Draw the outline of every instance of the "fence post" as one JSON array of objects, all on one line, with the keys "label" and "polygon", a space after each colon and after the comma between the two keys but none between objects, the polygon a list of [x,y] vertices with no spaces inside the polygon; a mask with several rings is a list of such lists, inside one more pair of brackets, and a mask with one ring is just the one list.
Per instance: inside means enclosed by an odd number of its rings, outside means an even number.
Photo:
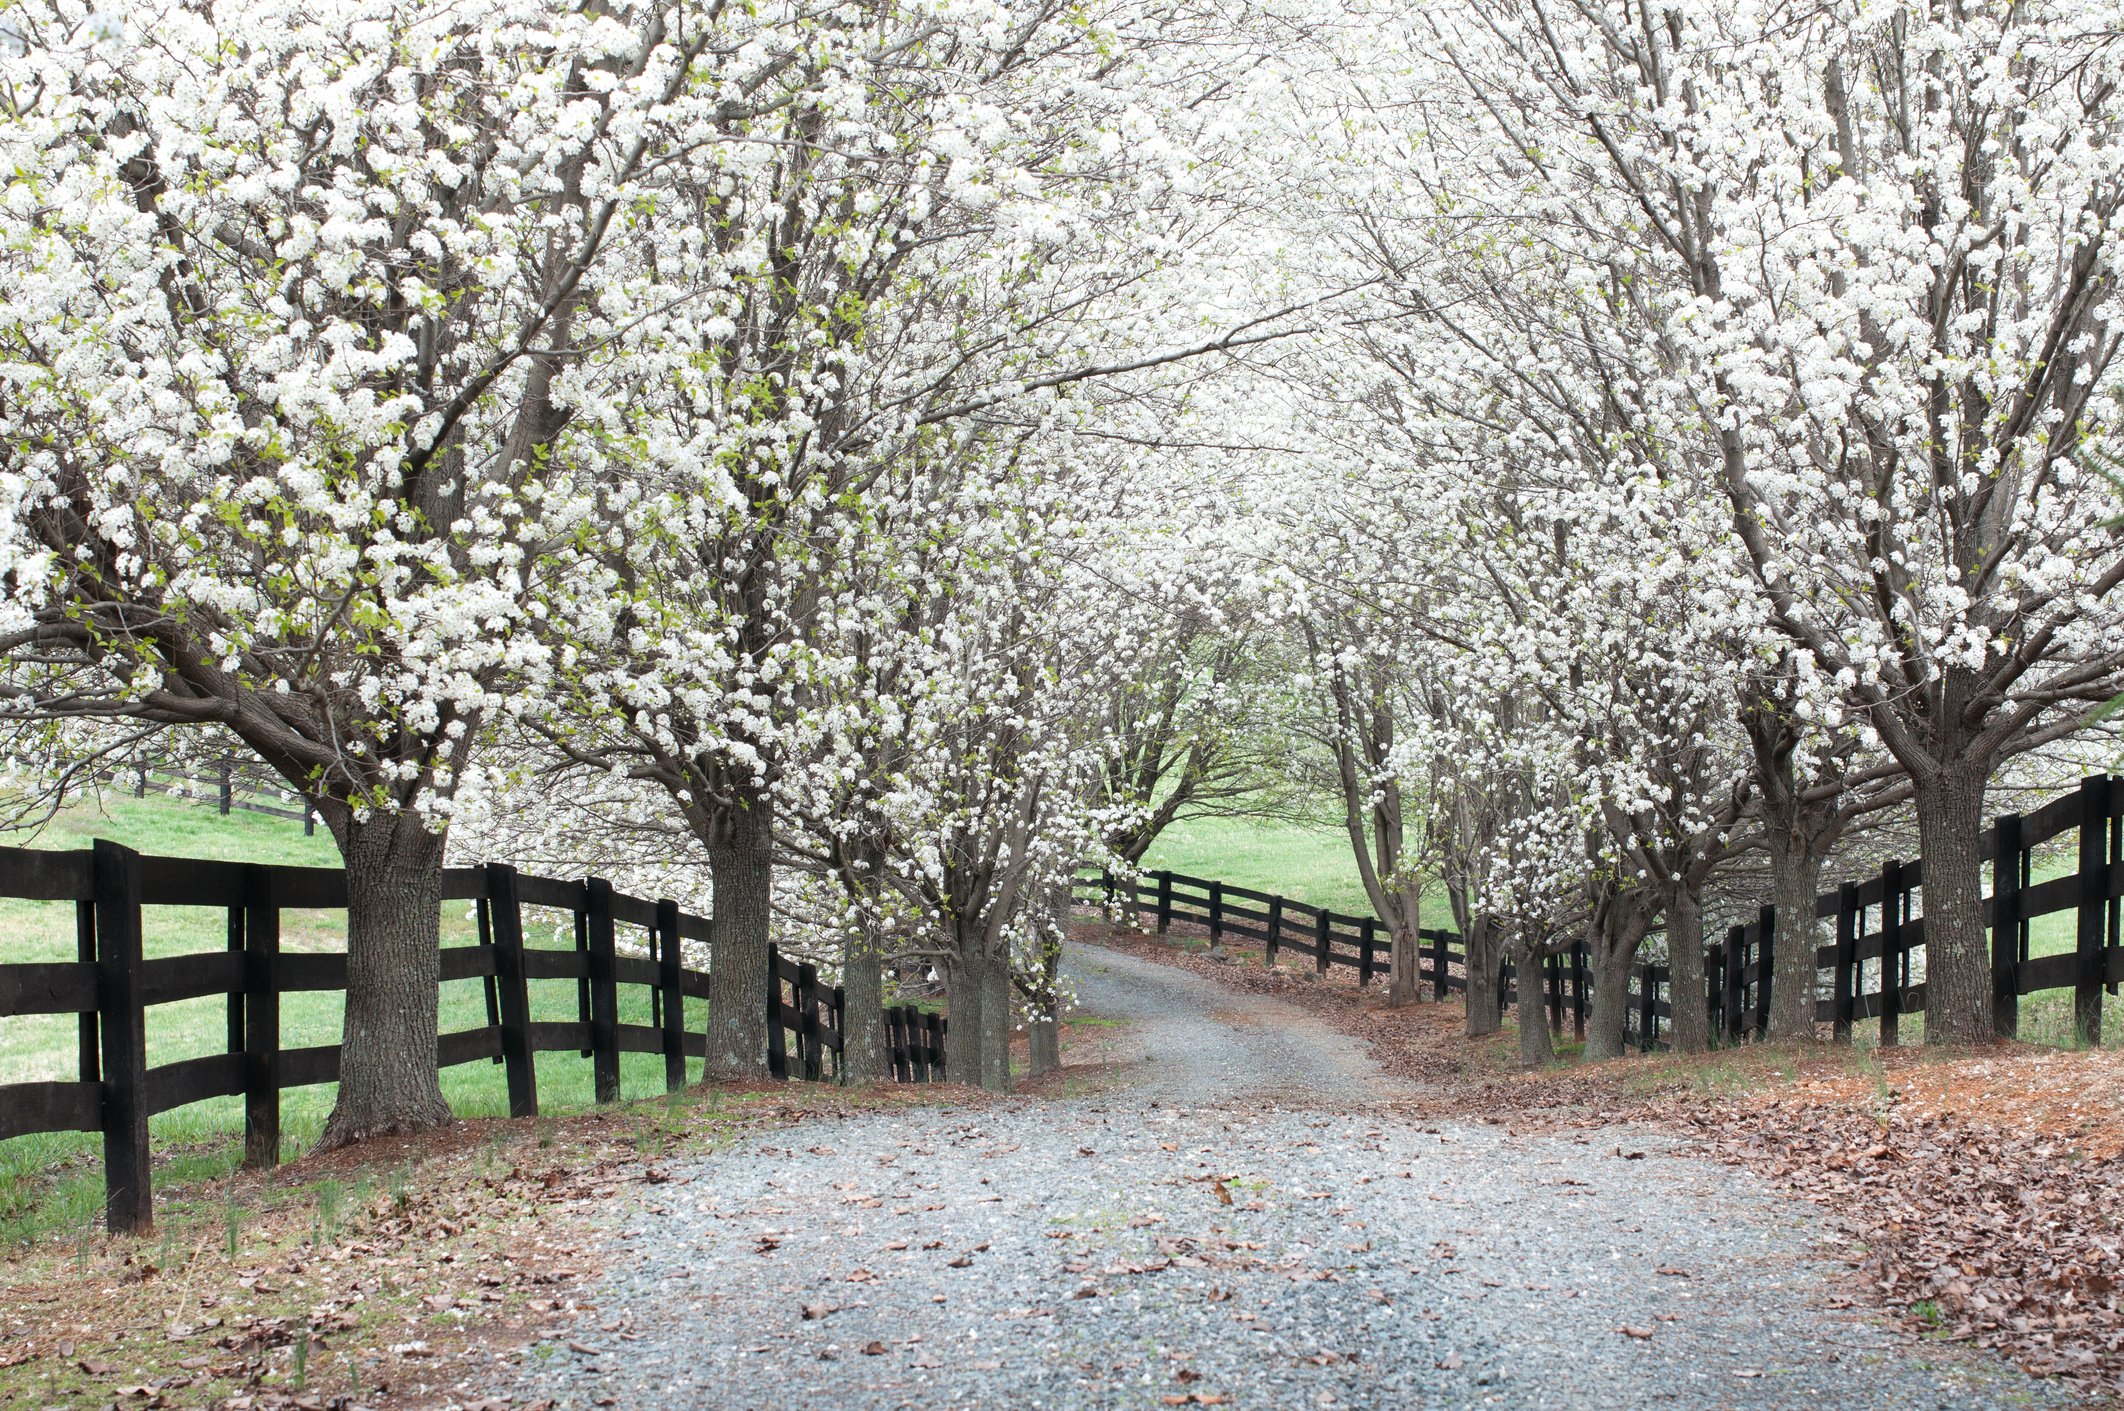
[{"label": "fence post", "polygon": [[233,767],[231,761],[224,759],[220,765],[218,802],[220,815],[230,816],[233,800]]},{"label": "fence post", "polygon": [[797,985],[799,1009],[799,1042],[803,1077],[806,1081],[817,1082],[823,1078],[822,1041],[818,1017],[821,994],[815,964],[800,963]]},{"label": "fence post", "polygon": [[1742,1004],[1746,949],[1745,927],[1736,925],[1729,928],[1726,941],[1722,979],[1724,988],[1722,1030],[1728,1043],[1738,1043],[1744,1037],[1741,1031]]},{"label": "fence post", "polygon": [[1584,941],[1576,941],[1566,953],[1565,988],[1566,1005],[1571,1015],[1574,1041],[1583,1042],[1586,1010],[1586,993],[1585,989],[1587,970],[1585,962],[1587,954]]},{"label": "fence post", "polygon": [[1449,996],[1449,965],[1446,932],[1441,928],[1434,932],[1435,1000],[1443,1003]]},{"label": "fence post", "polygon": [[1890,859],[1884,863],[1882,871],[1881,957],[1880,1024],[1879,1044],[1883,1047],[1897,1046],[1902,997],[1899,972],[1902,949],[1902,922],[1905,900],[1902,862]]},{"label": "fence post", "polygon": [[[226,1053],[237,1054],[245,1052],[245,996],[240,988],[230,992],[226,998]],[[242,904],[226,908],[226,947],[229,953],[240,957],[245,951],[245,908]]]},{"label": "fence post", "polygon": [[317,819],[317,812],[313,798],[304,795],[304,836],[314,836]]},{"label": "fence post", "polygon": [[490,863],[483,868],[488,913],[493,937],[502,1052],[511,1118],[537,1116],[538,1104],[534,1058],[530,1043],[528,991],[520,901],[515,870],[506,864]]},{"label": "fence post", "polygon": [[1221,881],[1211,880],[1207,886],[1210,948],[1213,952],[1221,949],[1221,941],[1223,926],[1223,902]]},{"label": "fence post", "polygon": [[281,1142],[279,1089],[280,1051],[279,911],[274,899],[272,869],[261,866],[246,866],[243,871],[245,897],[241,925],[244,956],[242,1000],[245,1019],[243,1027],[245,1143],[244,1168],[256,1171],[277,1167]]},{"label": "fence post", "polygon": [[1330,966],[1331,936],[1331,913],[1323,907],[1318,914],[1316,937],[1316,973],[1323,978],[1328,974]]},{"label": "fence post", "polygon": [[1706,992],[1702,1000],[1707,1010],[1707,1024],[1714,1046],[1721,1045],[1724,1040],[1723,992],[1724,988],[1725,947],[1723,941],[1706,946]]},{"label": "fence post", "polygon": [[[98,1013],[85,1010],[78,1015],[78,1079],[83,1082],[100,1082],[100,1074]],[[93,965],[97,960],[95,906],[92,900],[76,902],[77,961]]]},{"label": "fence post", "polygon": [[1376,941],[1376,918],[1364,917],[1361,924],[1359,979],[1360,988],[1367,987],[1373,977],[1375,962],[1374,954]]},{"label": "fence post", "polygon": [[1172,914],[1172,873],[1168,870],[1162,870],[1154,874],[1157,880],[1157,934],[1165,934],[1169,928]]},{"label": "fence post", "polygon": [[[499,998],[500,970],[494,944],[490,901],[485,894],[473,899],[478,945],[483,953],[486,972],[481,978],[487,1016],[487,1027],[501,1034],[502,1022]],[[498,1051],[491,1060],[495,1065],[506,1065],[505,1057]],[[486,891],[486,875],[481,872],[481,892]]]},{"label": "fence post", "polygon": [[612,909],[612,888],[608,880],[592,877],[585,881],[587,926],[589,949],[590,1026],[595,1100],[599,1104],[617,1102],[620,1096],[617,1037],[616,950]]},{"label": "fence post", "polygon": [[1283,899],[1278,895],[1271,895],[1268,906],[1264,963],[1266,967],[1275,967],[1281,926]]},{"label": "fence post", "polygon": [[779,1082],[788,1078],[782,995],[781,965],[779,947],[770,942],[767,957],[766,1033],[769,1076]]},{"label": "fence post", "polygon": [[845,1049],[847,1036],[845,1010],[845,986],[837,985],[830,991],[830,1005],[829,1012],[833,1021],[832,1026],[838,1037],[838,1047],[834,1050],[833,1065],[833,1076],[836,1083],[845,1084],[847,1080],[845,1069]]},{"label": "fence post", "polygon": [[1640,1053],[1652,1052],[1656,1043],[1656,983],[1653,976],[1653,969],[1649,962],[1640,962],[1636,968],[1640,976],[1639,1021]]},{"label": "fence post", "polygon": [[2002,1038],[2017,1038],[2019,980],[2024,928],[2019,914],[2023,858],[2021,814],[2011,813],[1997,817],[1994,827],[1991,960],[1992,998],[1995,1033]]},{"label": "fence post", "polygon": [[947,1048],[948,1032],[948,1021],[933,1012],[924,1016],[924,1028],[928,1051],[927,1057],[931,1081],[948,1081],[949,1057]]},{"label": "fence post", "polygon": [[1540,980],[1543,985],[1551,1032],[1561,1035],[1563,1021],[1562,958],[1561,953],[1551,953],[1542,963]]},{"label": "fence post", "polygon": [[660,942],[659,963],[659,987],[663,997],[662,1026],[667,1091],[680,1091],[686,1084],[684,1001],[682,990],[683,954],[679,931],[679,908],[674,899],[660,899],[656,904],[656,927]]},{"label": "fence post", "polygon": [[1858,901],[1859,889],[1856,883],[1847,881],[1840,885],[1838,893],[1832,1010],[1833,1042],[1850,1043],[1856,1006],[1856,951],[1862,911]]},{"label": "fence post", "polygon": [[147,1121],[139,854],[114,843],[97,838],[92,845],[103,1088],[103,1124],[107,1198],[107,1227],[111,1233],[147,1234],[153,1225]]},{"label": "fence post", "polygon": [[1760,908],[1757,924],[1760,936],[1757,964],[1756,1010],[1754,1032],[1756,1038],[1761,1039],[1767,1036],[1775,966],[1776,911],[1774,905],[1765,904]]},{"label": "fence post", "polygon": [[2077,889],[2076,958],[2074,992],[2075,1032],[2081,1044],[2097,1046],[2101,1039],[2107,896],[2108,837],[2111,802],[2111,780],[2107,773],[2088,776],[2081,783]]}]

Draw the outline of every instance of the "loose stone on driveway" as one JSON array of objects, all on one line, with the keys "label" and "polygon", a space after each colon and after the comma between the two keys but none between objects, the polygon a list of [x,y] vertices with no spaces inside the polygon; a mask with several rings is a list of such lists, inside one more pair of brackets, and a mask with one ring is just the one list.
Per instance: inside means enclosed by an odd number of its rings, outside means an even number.
[{"label": "loose stone on driveway", "polygon": [[1094,1096],[1015,1099],[984,1110],[924,1109],[757,1134],[657,1188],[662,1213],[616,1212],[609,1264],[584,1323],[530,1349],[496,1393],[588,1407],[1460,1407],[1944,1408],[2070,1405],[2070,1396],[1993,1361],[1929,1345],[1835,1308],[1830,1268],[1809,1253],[1809,1210],[1732,1169],[1679,1156],[1664,1140],[1630,1128],[1551,1136],[1396,1116],[1392,1101],[1412,1092],[1300,1009],[1122,954],[1079,946],[1069,959],[1084,1010],[1128,1021],[1129,1079]]}]

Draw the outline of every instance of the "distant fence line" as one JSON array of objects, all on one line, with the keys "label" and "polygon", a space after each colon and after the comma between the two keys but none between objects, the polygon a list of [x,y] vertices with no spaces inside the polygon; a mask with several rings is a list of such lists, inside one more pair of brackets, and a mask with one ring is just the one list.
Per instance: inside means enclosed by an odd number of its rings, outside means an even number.
[{"label": "distant fence line", "polygon": [[[103,1133],[108,1227],[117,1233],[151,1224],[148,1117],[217,1096],[243,1097],[246,1163],[268,1167],[279,1159],[281,1091],[339,1079],[341,1046],[282,1047],[279,1002],[286,993],[345,990],[346,955],[281,951],[280,924],[283,909],[344,909],[348,900],[343,870],[146,856],[98,839],[85,851],[0,848],[0,897],[74,904],[78,950],[75,961],[0,964],[0,1017],[73,1013],[79,1020],[78,1079],[0,1085],[0,1140],[47,1131]],[[665,900],[650,901],[617,892],[602,878],[563,881],[519,874],[507,865],[489,864],[444,871],[443,899],[475,902],[478,943],[440,949],[441,979],[483,981],[487,1024],[438,1037],[438,1069],[485,1060],[504,1066],[510,1116],[538,1114],[536,1053],[574,1052],[591,1061],[597,1102],[619,1100],[621,1053],[663,1054],[666,1091],[685,1086],[687,1059],[706,1056],[706,1032],[686,1024],[686,1001],[708,998],[708,974],[683,965],[682,941],[712,946],[712,922]],[[770,946],[767,1058],[773,1077],[818,1080],[843,1071],[845,997],[841,988],[823,986],[815,966],[791,961]],[[150,1066],[144,1014],[153,1006],[212,996],[227,996],[227,1051]],[[143,954],[142,908],[148,905],[221,908],[227,915],[227,949],[150,959]],[[943,1081],[947,1026],[934,1016],[888,1011],[893,1071],[903,1081]],[[575,980],[578,1017],[558,1022],[532,1019],[528,983],[534,980]],[[528,946],[521,913],[527,905],[571,913],[573,949]],[[651,1024],[620,1023],[618,986],[649,988]],[[640,929],[647,955],[622,953],[616,941],[621,926]]]},{"label": "distant fence line", "polygon": [[[2104,991],[2114,995],[2124,977],[2124,779],[2096,774],[2032,813],[2000,815],[1982,840],[1981,857],[1993,864],[1994,886],[1982,905],[1990,932],[1994,1020],[2001,1036],[2018,1035],[2020,998],[2045,991],[2072,990],[2075,1032],[2084,1042],[2099,1042]],[[1845,1043],[1860,1020],[1878,1021],[1881,1044],[1898,1043],[1901,1018],[1925,1010],[1925,983],[1915,979],[1914,959],[1924,953],[1923,861],[1886,861],[1877,875],[1818,895],[1814,919],[1834,922],[1834,942],[1816,947],[1816,1021]],[[1269,964],[1285,950],[1308,956],[1323,976],[1335,965],[1355,969],[1360,987],[1387,973],[1389,945],[1376,918],[1342,914],[1224,882],[1159,870],[1126,880],[1102,874],[1077,879],[1080,896],[1155,912],[1160,933],[1176,920],[1206,926],[1214,943],[1229,935],[1262,941]],[[1722,942],[1707,947],[1705,1007],[1713,1039],[1732,1043],[1766,1033],[1774,973],[1777,910],[1764,904],[1753,921],[1728,928]],[[1643,1050],[1668,1047],[1673,1013],[1671,965],[1640,960],[1630,969],[1627,1040]],[[1593,984],[1583,942],[1544,962],[1545,1000],[1552,1028],[1569,1021],[1581,1035]],[[1465,951],[1459,934],[1426,928],[1420,934],[1419,980],[1439,998],[1466,990]],[[2074,950],[2050,956],[2030,956],[2030,922],[2059,913],[2076,917]],[[2036,884],[2032,875],[2036,851],[2075,834],[2074,871]],[[1511,965],[1501,966],[1500,1002],[1514,1002]]]},{"label": "distant fence line", "polygon": [[[252,789],[250,798],[238,793],[237,785],[240,768],[232,758],[222,760],[209,775],[203,776],[165,767],[138,766],[127,772],[136,798],[144,798],[150,790],[202,803],[207,801],[197,790],[203,788],[213,789],[213,802],[224,817],[235,811],[250,812],[303,823],[305,836],[314,834],[318,816],[314,805],[306,798],[299,809],[260,801],[255,796],[259,791]],[[99,770],[96,778],[109,783],[124,782],[119,770]]]}]

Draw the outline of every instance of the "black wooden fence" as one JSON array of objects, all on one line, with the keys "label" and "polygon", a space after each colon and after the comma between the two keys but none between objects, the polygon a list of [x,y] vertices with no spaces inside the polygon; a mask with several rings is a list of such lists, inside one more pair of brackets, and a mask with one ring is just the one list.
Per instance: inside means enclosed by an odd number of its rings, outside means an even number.
[{"label": "black wooden fence", "polygon": [[[305,835],[314,835],[318,819],[316,810],[305,797],[298,807],[289,806],[285,791],[269,786],[261,788],[246,768],[231,755],[210,766],[206,775],[164,765],[139,765],[124,774],[108,769],[99,771],[97,777],[104,782],[119,783],[130,780],[135,798],[143,798],[151,791],[195,802],[208,803],[204,790],[212,790],[212,803],[224,817],[235,811],[251,812],[303,823]],[[282,802],[266,802],[261,799],[278,799]]]},{"label": "black wooden fence", "polygon": [[[342,870],[153,857],[101,840],[82,852],[0,848],[0,897],[74,904],[78,950],[74,961],[0,964],[0,1017],[74,1013],[79,1025],[77,1079],[0,1085],[0,1140],[41,1132],[99,1131],[104,1135],[108,1225],[114,1232],[144,1229],[151,1222],[147,1118],[206,1098],[244,1098],[246,1162],[259,1167],[278,1161],[281,1091],[339,1079],[340,1046],[283,1047],[279,1001],[290,992],[345,990],[346,954],[282,952],[279,928],[283,909],[344,909],[347,885]],[[666,1090],[684,1086],[687,1058],[706,1055],[705,1032],[687,1026],[687,1000],[706,1001],[709,976],[684,964],[681,942],[711,945],[711,923],[668,900],[650,901],[618,893],[603,879],[554,881],[492,864],[444,871],[443,899],[474,902],[478,943],[441,949],[441,979],[483,982],[487,1023],[438,1037],[438,1068],[488,1060],[503,1065],[511,1117],[535,1116],[539,1109],[534,1053],[571,1051],[591,1061],[597,1101],[619,1100],[621,1053],[662,1054]],[[767,1007],[769,1071],[817,1080],[841,1070],[843,993],[821,985],[816,969],[771,952]],[[226,1051],[149,1066],[144,1013],[153,1006],[213,996],[227,997]],[[143,906],[203,907],[227,912],[226,949],[150,959],[143,954]],[[528,985],[533,980],[574,980],[578,1013],[567,1022],[532,1019]],[[526,944],[523,908],[548,908],[572,915],[574,945],[567,949]],[[651,1023],[620,1022],[619,985],[648,987]],[[944,1029],[929,1026],[918,1079],[942,1079]],[[646,953],[617,945],[621,927],[639,932]]]},{"label": "black wooden fence", "polygon": [[[2001,815],[1982,840],[1981,857],[1992,864],[1993,886],[1982,907],[1990,931],[1994,1021],[2001,1036],[2018,1034],[2020,997],[2053,990],[2072,990],[2075,1034],[2084,1043],[2100,1042],[2104,991],[2113,995],[2124,976],[2124,947],[2120,942],[2120,902],[2124,902],[2124,780],[2098,774],[2031,813]],[[1829,981],[1816,986],[1815,1018],[1846,1042],[1860,1021],[1876,1021],[1881,1044],[1897,1044],[1902,1016],[1924,1012],[1927,989],[1913,964],[1924,952],[1923,860],[1888,860],[1876,876],[1844,884],[1816,898],[1815,920],[1834,922],[1834,941],[1816,948],[1816,967]],[[1774,968],[1775,908],[1765,905],[1753,922],[1728,928],[1707,998],[1720,1033],[1738,1036],[1759,1034],[1766,1028]],[[2030,922],[2061,913],[2075,917],[2074,948],[2066,953],[2030,956]],[[2062,854],[2069,834],[2074,869],[2040,883],[2032,882],[2036,854],[2047,845]]]},{"label": "black wooden fence", "polygon": [[926,1012],[914,1006],[888,1007],[884,1013],[885,1038],[888,1062],[893,1078],[905,1082],[944,1081],[946,1076],[945,1037],[948,1032],[948,1020],[934,1012]]},{"label": "black wooden fence", "polygon": [[[1130,906],[1155,917],[1157,931],[1164,934],[1175,921],[1205,927],[1213,946],[1232,936],[1263,944],[1265,963],[1276,964],[1286,952],[1311,960],[1318,976],[1329,976],[1337,966],[1353,972],[1360,988],[1390,975],[1391,941],[1376,918],[1336,912],[1237,885],[1158,870],[1129,880],[1103,873],[1078,876],[1075,894],[1107,906]],[[1591,988],[1582,943],[1548,958],[1544,965],[1545,1003],[1552,1027],[1560,1031],[1568,1022],[1581,1036]],[[1433,927],[1419,930],[1418,982],[1440,1000],[1466,990],[1465,950],[1457,933]],[[1516,1003],[1515,966],[1508,960],[1499,967],[1502,1003]]]},{"label": "black wooden fence", "polygon": [[[2096,774],[2033,813],[2000,816],[1982,841],[1981,856],[1993,866],[1994,886],[1982,906],[1992,934],[1993,1015],[2002,1036],[2018,1033],[2020,997],[2056,989],[2074,992],[2074,1030],[2082,1042],[2100,1042],[2103,993],[2115,994],[2124,978],[2124,779]],[[1873,876],[1819,895],[1814,918],[1834,922],[1834,942],[1816,947],[1815,1019],[1847,1042],[1859,1021],[1878,1021],[1880,1043],[1897,1043],[1901,1017],[1924,1011],[1926,989],[1913,964],[1925,948],[1922,861],[1890,860]],[[1356,969],[1360,986],[1387,974],[1388,942],[1375,918],[1337,914],[1227,883],[1155,871],[1135,879],[1079,878],[1080,896],[1154,913],[1161,933],[1176,920],[1207,927],[1213,943],[1229,935],[1262,941],[1270,964],[1285,950],[1311,957],[1322,976],[1338,965]],[[1734,1043],[1766,1032],[1774,972],[1775,908],[1767,905],[1707,950],[1704,1003],[1714,1039]],[[1643,1050],[1667,1047],[1675,1005],[1670,965],[1640,961],[1630,971],[1627,1040]],[[1569,1022],[1581,1035],[1592,983],[1582,943],[1548,958],[1544,965],[1547,1011],[1553,1028]],[[1457,934],[1424,929],[1419,976],[1439,999],[1465,990],[1465,955]],[[2032,958],[2029,922],[2057,913],[2075,916],[2074,950]],[[2038,850],[2063,851],[2069,834],[2074,871],[2037,884],[2032,879]],[[1503,1003],[1514,1002],[1510,962],[1501,967]]]}]

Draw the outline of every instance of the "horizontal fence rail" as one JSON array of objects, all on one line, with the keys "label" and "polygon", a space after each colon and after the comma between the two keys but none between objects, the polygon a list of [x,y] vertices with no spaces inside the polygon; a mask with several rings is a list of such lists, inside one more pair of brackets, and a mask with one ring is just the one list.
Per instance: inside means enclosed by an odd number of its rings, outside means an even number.
[{"label": "horizontal fence rail", "polygon": [[[341,1046],[286,1047],[279,1012],[285,994],[346,989],[347,955],[282,951],[281,920],[286,909],[344,909],[347,879],[341,870],[146,856],[100,839],[80,852],[0,848],[0,897],[74,906],[76,960],[0,964],[0,1017],[73,1014],[79,1023],[75,1079],[0,1085],[0,1139],[50,1132],[102,1132],[105,1145],[108,1226],[114,1231],[142,1230],[150,1223],[148,1118],[211,1097],[242,1097],[246,1164],[267,1168],[279,1160],[281,1092],[339,1080]],[[591,1061],[597,1102],[619,1101],[622,1053],[661,1054],[667,1092],[686,1085],[686,1059],[706,1057],[706,1031],[687,1025],[688,1001],[706,1004],[709,976],[684,964],[683,942],[712,947],[712,922],[665,901],[619,894],[602,878],[567,881],[524,875],[501,863],[444,871],[442,900],[473,902],[477,943],[441,947],[441,981],[478,980],[484,989],[486,1024],[438,1036],[437,1068],[486,1061],[503,1066],[511,1117],[539,1113],[535,1053],[568,1052]],[[818,1080],[843,1073],[845,994],[822,984],[815,965],[790,961],[770,946],[767,1060],[773,1077]],[[227,999],[226,1051],[150,1065],[145,1016],[153,1006],[211,997]],[[226,912],[225,950],[146,958],[142,915],[146,906],[207,907]],[[532,1019],[529,984],[540,979],[575,982],[577,1017],[566,1022]],[[573,947],[527,945],[524,908],[564,911],[572,919]],[[620,1022],[619,986],[648,988],[651,1023]],[[944,1028],[925,1029],[921,1076],[942,1077]]]},{"label": "horizontal fence rail", "polygon": [[[2124,780],[2097,774],[2030,814],[2001,816],[1983,838],[1981,857],[1992,865],[1993,886],[1982,907],[1992,938],[1993,1009],[2000,1035],[2017,1035],[2020,998],[2047,991],[2072,990],[2075,1034],[2084,1043],[2100,1042],[2103,997],[2124,982]],[[1876,876],[1843,884],[1817,897],[1814,920],[1834,923],[1835,941],[1817,946],[1815,1018],[1846,1043],[1860,1022],[1877,1022],[1880,1043],[1898,1043],[1902,1017],[1923,1012],[1927,1000],[1918,965],[1925,951],[1922,859],[1886,862]],[[1160,934],[1177,922],[1206,928],[1214,948],[1230,936],[1261,942],[1269,965],[1288,953],[1310,960],[1322,977],[1338,966],[1355,971],[1360,987],[1387,975],[1391,945],[1376,918],[1341,914],[1221,881],[1156,870],[1126,879],[1100,872],[1075,879],[1079,898],[1154,919]],[[1767,1032],[1778,920],[1775,908],[1764,904],[1752,921],[1732,927],[1706,950],[1704,1008],[1713,1039],[1732,1044]],[[1642,1051],[1669,1048],[1675,1002],[1670,964],[1640,960],[1630,968],[1626,1036]],[[1594,984],[1585,946],[1579,941],[1544,958],[1544,1002],[1552,1029],[1582,1031]],[[1466,990],[1465,947],[1457,933],[1426,928],[1420,932],[1418,980],[1439,1000]],[[2029,922],[2062,913],[2076,918],[2073,951],[2031,958]],[[2035,852],[2071,841],[2075,871],[2037,883],[2032,881]],[[1501,964],[1500,1002],[1516,1003],[1511,963]]]}]

